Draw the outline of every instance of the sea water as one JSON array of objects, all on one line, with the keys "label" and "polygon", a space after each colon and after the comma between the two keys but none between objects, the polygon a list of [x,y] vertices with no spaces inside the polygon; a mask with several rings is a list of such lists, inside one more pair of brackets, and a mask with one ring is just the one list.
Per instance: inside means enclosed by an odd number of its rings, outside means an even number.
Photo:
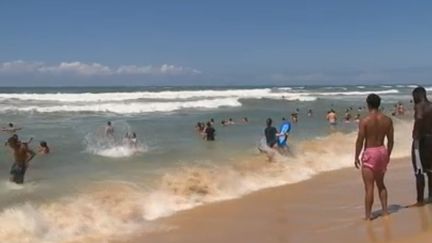
[{"label": "sea water", "polygon": [[[413,85],[387,85],[378,86],[206,87],[137,87],[73,88],[0,88],[0,125],[5,126],[10,122],[23,129],[17,133],[23,141],[33,137],[31,147],[36,150],[40,141],[47,141],[52,153],[48,155],[38,155],[32,160],[23,185],[18,185],[8,182],[9,168],[14,160],[6,146],[0,150],[0,242],[51,242],[84,241],[89,238],[102,240],[127,234],[143,229],[158,230],[151,222],[155,219],[168,216],[178,211],[217,201],[235,198],[260,189],[302,181],[322,172],[353,166],[354,141],[357,123],[343,123],[343,115],[346,109],[352,108],[351,114],[365,115],[365,97],[370,93],[377,93],[382,97],[384,112],[391,113],[396,102],[402,102],[408,110],[406,117],[394,117],[396,129],[396,141],[394,157],[408,156],[411,125],[410,95]],[[290,120],[290,114],[299,110],[299,121],[293,125],[288,142],[293,155],[288,157],[278,156],[275,162],[270,163],[258,150],[267,118],[271,117],[278,128],[283,116]],[[205,122],[212,118],[215,120],[216,142],[205,142],[193,127],[198,122]],[[325,118],[328,109],[336,109],[340,121],[336,127],[329,127]],[[130,146],[125,139],[125,133],[137,133],[137,146]],[[107,138],[104,131],[107,121],[112,121],[115,137]],[[235,125],[221,126],[220,120],[234,119]],[[248,117],[249,123],[241,122],[242,117]],[[3,133],[1,137],[5,141],[9,135]],[[312,117],[306,114],[312,108]]]}]

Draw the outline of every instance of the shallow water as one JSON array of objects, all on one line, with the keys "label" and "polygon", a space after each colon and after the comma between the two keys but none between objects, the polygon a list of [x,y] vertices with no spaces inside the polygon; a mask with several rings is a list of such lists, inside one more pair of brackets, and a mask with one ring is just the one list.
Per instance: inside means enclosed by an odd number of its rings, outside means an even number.
[{"label": "shallow water", "polygon": [[[338,112],[341,119],[346,108],[353,106],[352,115],[356,115],[358,106],[364,106],[365,95],[374,92],[381,94],[385,111],[391,111],[395,102],[402,101],[408,109],[411,86],[339,86],[335,87],[292,87],[182,88],[153,87],[147,88],[14,88],[0,89],[0,112],[2,125],[12,122],[24,129],[18,133],[23,140],[34,136],[33,148],[37,148],[38,141],[45,140],[50,146],[52,153],[46,156],[38,156],[33,160],[26,176],[26,184],[19,186],[7,182],[12,157],[6,148],[0,150],[0,208],[0,241],[17,242],[58,242],[70,240],[78,240],[82,237],[111,237],[119,232],[127,233],[150,223],[152,219],[169,215],[177,211],[220,200],[239,197],[247,193],[264,188],[301,181],[321,172],[351,166],[356,123],[345,123],[341,121],[335,129],[330,128],[325,121],[326,110],[333,108]],[[265,119],[271,116],[278,125],[282,117],[288,117],[299,108],[299,122],[294,125],[288,141],[295,157],[287,158],[280,156],[276,163],[269,164],[257,148],[263,135]],[[408,156],[409,142],[406,138],[411,126],[408,121],[411,115],[395,119],[397,137],[401,142],[396,145],[395,156]],[[211,117],[216,120],[216,142],[204,142],[193,128],[197,121],[208,121]],[[136,132],[139,141],[137,147],[132,148],[123,142],[125,132]],[[104,134],[104,125],[108,120],[112,121],[115,131],[115,140],[108,140]],[[236,125],[224,127],[218,122],[232,117]],[[243,117],[248,117],[249,123],[243,124],[239,121]],[[314,110],[311,118],[306,115],[308,109]]]}]

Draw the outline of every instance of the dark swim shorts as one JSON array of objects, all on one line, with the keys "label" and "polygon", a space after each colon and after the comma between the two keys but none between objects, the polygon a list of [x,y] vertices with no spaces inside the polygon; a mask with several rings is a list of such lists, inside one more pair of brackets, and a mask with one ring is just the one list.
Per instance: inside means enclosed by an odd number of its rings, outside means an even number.
[{"label": "dark swim shorts", "polygon": [[12,167],[11,168],[10,172],[12,180],[12,181],[18,184],[23,184],[24,180],[24,177],[27,167],[23,165],[23,166],[18,165],[17,163],[13,163]]},{"label": "dark swim shorts", "polygon": [[413,147],[412,151],[412,160],[415,173],[425,173],[423,172],[431,173],[432,171],[432,136],[428,135],[427,136],[423,136],[419,141],[419,150],[417,155]]}]

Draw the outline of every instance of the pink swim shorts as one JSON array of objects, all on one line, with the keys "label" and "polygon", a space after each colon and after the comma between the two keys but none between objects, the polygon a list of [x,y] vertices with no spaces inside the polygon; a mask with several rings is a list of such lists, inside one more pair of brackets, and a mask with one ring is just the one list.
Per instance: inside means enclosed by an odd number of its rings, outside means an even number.
[{"label": "pink swim shorts", "polygon": [[374,147],[366,148],[363,153],[362,158],[362,163],[363,167],[365,167],[370,168],[373,172],[377,172],[382,173],[386,171],[389,161],[388,152],[385,146],[382,146],[378,147]]}]

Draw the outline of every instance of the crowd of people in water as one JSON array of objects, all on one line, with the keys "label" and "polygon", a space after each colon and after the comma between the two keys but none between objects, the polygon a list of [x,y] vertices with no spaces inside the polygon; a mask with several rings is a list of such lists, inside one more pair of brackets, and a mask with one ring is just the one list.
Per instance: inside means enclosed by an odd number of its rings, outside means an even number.
[{"label": "crowd of people in water", "polygon": [[[367,107],[358,107],[356,115],[352,115],[354,108],[349,106],[345,111],[343,118],[344,123],[349,123],[353,121],[358,124],[358,134],[355,147],[354,166],[362,169],[362,176],[365,186],[365,219],[372,219],[371,209],[373,204],[374,184],[377,188],[384,215],[388,214],[387,201],[387,190],[384,183],[384,178],[393,148],[393,137],[394,129],[391,116],[403,116],[406,112],[405,108],[401,102],[395,104],[390,116],[385,115],[384,109],[381,105],[381,98],[375,94],[371,94],[366,98]],[[419,86],[412,91],[413,98],[410,102],[414,108],[414,125],[412,135],[412,160],[417,186],[417,206],[424,205],[424,190],[426,183],[425,174],[428,179],[428,200],[432,202],[432,104],[428,101],[425,88]],[[10,181],[19,184],[24,183],[24,176],[31,160],[38,154],[43,155],[51,154],[47,141],[40,141],[37,154],[30,148],[33,138],[23,142],[16,133],[23,129],[9,122],[6,127],[2,127],[0,131],[10,135],[5,144],[12,152],[14,159],[10,172]],[[290,154],[287,143],[292,124],[298,122],[300,110],[298,108],[290,115],[290,120],[282,118],[280,128],[276,128],[271,118],[267,119],[264,131],[265,147],[259,147],[260,151],[267,154],[271,161],[275,153],[286,155]],[[211,118],[208,122],[198,122],[195,128],[205,141],[214,141],[216,136],[215,119]],[[131,147],[137,147],[137,136],[135,132],[128,132],[124,135],[123,143]],[[237,122],[230,118],[221,120],[219,124],[223,127],[239,124],[249,124],[249,118],[243,117]],[[114,141],[115,128],[109,120],[105,126],[104,135],[108,140]],[[332,107],[327,113],[326,118],[330,126],[335,126],[338,121],[337,112]],[[306,117],[313,117],[312,109],[307,109]],[[368,114],[362,118],[360,114],[367,109]],[[387,146],[383,143],[387,138]]]}]

